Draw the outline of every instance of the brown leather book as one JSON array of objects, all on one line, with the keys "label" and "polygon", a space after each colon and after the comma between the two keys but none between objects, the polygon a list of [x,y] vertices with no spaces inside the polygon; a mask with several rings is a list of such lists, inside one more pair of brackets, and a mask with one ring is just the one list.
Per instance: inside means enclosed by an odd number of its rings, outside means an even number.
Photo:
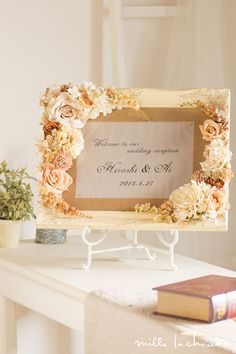
[{"label": "brown leather book", "polygon": [[157,290],[157,310],[156,314],[198,320],[206,322],[213,322],[229,318],[236,317],[236,278],[217,275],[209,275],[175,283],[154,288],[153,290]]}]

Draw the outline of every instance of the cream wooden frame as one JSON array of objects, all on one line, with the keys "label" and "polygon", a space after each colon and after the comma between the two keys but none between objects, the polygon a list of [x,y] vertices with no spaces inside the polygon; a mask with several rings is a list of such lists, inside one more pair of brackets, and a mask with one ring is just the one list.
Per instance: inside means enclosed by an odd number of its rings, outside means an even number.
[{"label": "cream wooden frame", "polygon": [[[39,206],[37,218],[37,227],[43,229],[59,229],[63,228],[68,229],[79,229],[88,226],[93,230],[137,230],[156,231],[177,229],[183,231],[226,231],[228,223],[228,211],[225,210],[224,220],[217,224],[213,223],[191,222],[185,224],[181,223],[158,223],[154,221],[151,214],[131,212],[104,211],[85,211],[84,216],[74,217],[67,217],[53,214],[50,210],[43,209]],[[204,103],[209,103],[215,98],[223,100],[229,108],[230,103],[230,93],[228,89],[199,89],[171,91],[148,89],[139,89],[137,99],[140,107],[153,107],[180,108],[184,109],[195,105],[198,100]],[[228,121],[229,119],[229,109],[228,110]]]}]

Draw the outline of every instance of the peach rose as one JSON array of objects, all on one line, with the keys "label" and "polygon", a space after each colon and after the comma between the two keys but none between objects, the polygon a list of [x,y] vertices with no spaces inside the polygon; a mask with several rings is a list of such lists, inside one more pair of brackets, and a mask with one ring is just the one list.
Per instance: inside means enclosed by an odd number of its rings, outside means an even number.
[{"label": "peach rose", "polygon": [[203,136],[203,139],[207,141],[212,141],[213,139],[217,139],[222,137],[223,135],[222,126],[210,119],[209,119],[205,121],[204,120],[204,124],[199,126]]},{"label": "peach rose", "polygon": [[211,192],[210,197],[210,199],[213,205],[215,210],[219,212],[220,211],[222,210],[225,204],[225,196],[224,192],[220,190],[215,189]]},{"label": "peach rose", "polygon": [[47,106],[47,111],[49,119],[53,121],[57,121],[63,125],[70,125],[75,128],[79,129],[83,127],[88,118],[84,113],[83,108],[81,104],[78,100],[73,98],[70,94],[66,93],[61,93],[60,95],[51,100]]},{"label": "peach rose", "polygon": [[73,180],[71,176],[64,171],[63,169],[55,168],[55,166],[51,164],[47,164],[44,169],[42,174],[41,181],[42,186],[46,188],[49,192],[53,192],[54,193],[59,194],[68,189],[68,187],[72,184]]},{"label": "peach rose", "polygon": [[202,170],[205,171],[219,172],[220,171],[224,168],[226,164],[224,160],[220,160],[220,159],[215,158],[213,159],[207,159],[204,161],[200,163]]}]

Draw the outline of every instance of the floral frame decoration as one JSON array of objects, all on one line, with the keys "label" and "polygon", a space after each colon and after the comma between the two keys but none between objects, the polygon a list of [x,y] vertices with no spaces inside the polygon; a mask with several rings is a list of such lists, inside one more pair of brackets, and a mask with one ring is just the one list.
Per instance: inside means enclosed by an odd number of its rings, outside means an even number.
[{"label": "floral frame decoration", "polygon": [[[216,230],[227,230],[229,184],[232,174],[230,161],[232,155],[229,148],[230,110],[230,93],[228,89],[201,89],[174,91],[123,89],[97,87],[91,83],[83,82],[79,84],[68,84],[47,88],[42,97],[40,103],[43,108],[43,113],[41,121],[44,137],[38,145],[41,158],[40,167],[40,192],[38,212],[38,228],[59,227],[71,228],[83,226],[88,224],[96,229],[108,228],[113,229],[141,229],[145,230],[170,229],[174,227],[185,230],[189,229]],[[130,108],[136,110],[147,105],[163,107],[194,108],[200,110],[205,118],[203,123],[199,127],[205,144],[203,160],[200,164],[200,168],[194,172],[190,182],[173,191],[167,200],[160,205],[152,205],[148,203],[134,205],[134,212],[84,212],[68,204],[63,198],[63,192],[69,188],[73,182],[72,178],[67,172],[84,148],[83,128],[89,119],[95,119],[100,115],[106,115],[117,109]]]}]

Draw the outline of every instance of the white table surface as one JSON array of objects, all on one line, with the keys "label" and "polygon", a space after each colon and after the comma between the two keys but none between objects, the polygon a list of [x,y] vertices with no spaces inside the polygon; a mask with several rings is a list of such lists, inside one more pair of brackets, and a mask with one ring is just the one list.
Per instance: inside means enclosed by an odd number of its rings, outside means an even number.
[{"label": "white table surface", "polygon": [[[208,274],[219,274],[231,276],[236,276],[235,272],[177,254],[175,259],[179,270],[173,271],[168,270],[168,258],[164,255],[159,255],[155,261],[146,260],[144,253],[136,251],[129,251],[120,255],[116,254],[102,255],[97,256],[90,270],[83,270],[82,266],[84,262],[86,251],[80,236],[71,236],[65,244],[57,245],[45,245],[35,244],[33,240],[22,241],[19,247],[14,249],[0,249],[0,296],[14,303],[19,304],[56,321],[70,328],[84,332],[84,304],[87,294],[93,290],[118,286],[122,287],[131,286],[142,286],[151,288],[158,285]],[[108,237],[108,243],[113,243],[115,237]],[[121,245],[125,239],[120,239]],[[134,261],[134,256],[140,257]],[[122,259],[118,256],[127,257]]]}]

